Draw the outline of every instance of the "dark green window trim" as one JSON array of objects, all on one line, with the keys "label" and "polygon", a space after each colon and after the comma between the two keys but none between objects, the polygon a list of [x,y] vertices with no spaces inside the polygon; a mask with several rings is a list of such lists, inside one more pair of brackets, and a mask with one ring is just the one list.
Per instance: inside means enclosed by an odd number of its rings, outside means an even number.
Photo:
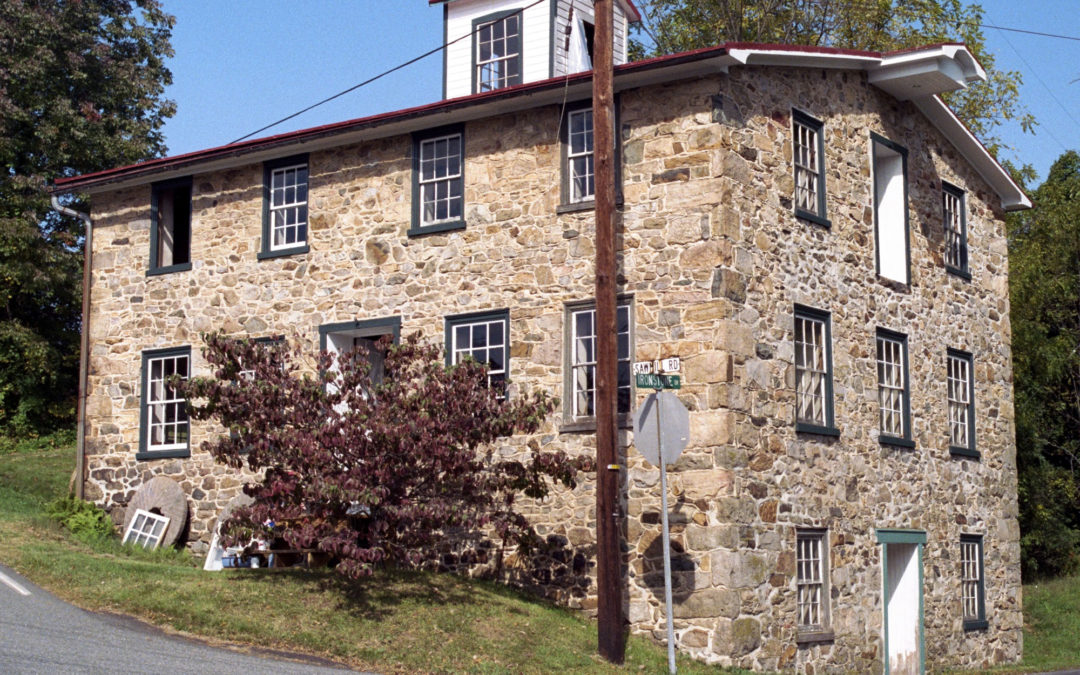
[{"label": "dark green window trim", "polygon": [[[970,281],[968,237],[966,192],[962,189],[942,180],[944,237],[946,249],[945,261],[945,268],[948,273]],[[959,207],[960,232],[959,237],[959,250],[960,266],[953,265],[948,262],[948,253],[950,230],[946,215],[945,204],[945,195],[950,195],[958,201]]]},{"label": "dark green window trim", "polygon": [[927,536],[926,532],[922,530],[904,529],[877,529],[876,534],[877,542],[884,544],[918,544],[925,545],[927,542]]},{"label": "dark green window trim", "polygon": [[[191,255],[192,216],[193,193],[191,176],[173,180],[154,183],[151,190],[150,262],[146,275],[151,276],[192,270]],[[158,252],[160,236],[159,231],[159,206],[161,194],[168,191],[174,193],[178,190],[186,190],[186,209],[174,210],[174,236],[177,228],[176,215],[180,214],[185,222],[181,228],[182,237],[173,237],[179,245],[179,238],[184,240],[182,245],[174,247],[174,256],[181,253],[188,260],[164,266],[160,265]]]},{"label": "dark green window trim", "polygon": [[[835,425],[834,392],[834,376],[831,343],[831,313],[822,310],[799,304],[794,304],[794,317],[796,321],[800,319],[823,323],[825,342],[824,346],[825,368],[825,425],[819,425],[798,421],[798,411],[797,406],[795,412],[796,416],[795,427],[797,433],[806,433],[832,437],[839,437],[841,432]],[[798,394],[796,392],[796,406]]]},{"label": "dark green window trim", "polygon": [[149,460],[169,458],[183,458],[190,457],[191,424],[189,419],[187,423],[187,439],[185,448],[177,448],[165,450],[153,450],[148,447],[149,422],[148,409],[148,364],[151,359],[166,357],[186,356],[188,360],[188,378],[192,376],[191,346],[186,346],[147,350],[143,351],[141,355],[140,384],[140,406],[139,449],[135,456],[136,460]]},{"label": "dark green window trim", "polygon": [[[564,303],[564,314],[563,389],[565,395],[563,399],[563,421],[560,427],[560,433],[592,432],[597,428],[595,416],[574,416],[573,409],[574,401],[572,347],[574,332],[572,321],[574,313],[590,309],[595,311],[596,304],[594,299]],[[626,365],[630,368],[635,357],[635,336],[636,324],[633,294],[619,294],[616,299],[616,313],[621,308],[626,307],[628,311],[629,325],[629,361]],[[616,417],[618,428],[631,428],[633,423],[630,411],[617,411]],[[634,406],[635,392],[634,377],[627,371],[630,390],[630,408]]]},{"label": "dark green window trim", "polygon": [[[464,125],[458,124],[436,128],[413,134],[411,148],[412,184],[411,225],[406,236],[413,237],[449,231],[465,229],[466,225],[465,212],[466,205],[464,191],[466,152]],[[424,141],[445,136],[459,135],[460,139],[460,175],[451,181],[452,190],[461,196],[462,204],[462,218],[430,225],[422,225],[421,221],[422,197],[420,183],[420,159],[421,146]]]},{"label": "dark green window trim", "polygon": [[[880,411],[880,397],[878,406],[879,424],[879,442],[883,444],[915,449],[916,445],[912,435],[910,405],[911,387],[909,374],[908,345],[907,335],[879,327],[876,332],[874,353],[875,357],[875,370],[878,371],[877,356],[877,339],[882,338],[900,343],[901,347],[903,386],[902,416],[903,436],[894,436],[886,434],[881,430]],[[879,392],[881,387],[880,371],[877,372]]]},{"label": "dark green window trim", "polygon": [[[975,399],[973,354],[952,348],[947,348],[946,377],[948,377],[948,359],[952,358],[967,361],[968,387],[967,423],[969,443],[967,447],[957,446],[950,443],[949,448],[950,455],[977,459],[981,459],[981,454],[978,449],[975,428]],[[951,428],[950,430],[950,442],[951,440]]]},{"label": "dark green window trim", "polygon": [[[902,168],[903,194],[903,210],[904,234],[907,286],[911,286],[910,221],[908,168],[908,149],[874,132],[870,132],[871,142],[871,159],[873,164],[875,154],[873,150],[874,144],[879,144],[900,155]],[[877,170],[872,170],[873,209],[874,221],[876,274],[881,275],[881,244],[879,240],[879,206],[877,202],[877,182],[879,177]]]},{"label": "dark green window trim", "polygon": [[480,93],[478,88],[479,84],[477,74],[477,52],[480,26],[502,21],[513,15],[517,15],[518,33],[516,38],[517,54],[513,60],[517,68],[517,74],[501,87],[496,87],[487,91],[519,85],[523,82],[524,7],[492,13],[474,19],[472,23],[471,68],[471,93]]},{"label": "dark green window trim", "polygon": [[[978,573],[977,596],[977,618],[963,620],[963,627],[964,631],[985,630],[990,626],[986,617],[985,598],[985,561],[983,547],[983,535],[962,534],[960,538],[961,544],[973,544],[977,546]],[[959,560],[964,561],[962,552]]]},{"label": "dark green window trim", "polygon": [[392,334],[394,344],[400,343],[401,319],[397,316],[383,318],[359,320],[319,325],[320,351],[326,352],[328,335],[335,333],[351,332],[358,337]]},{"label": "dark green window trim", "polygon": [[[795,165],[794,148],[798,132],[797,125],[801,125],[815,132],[817,160],[816,185],[817,213],[798,208],[798,200],[796,194],[794,212],[797,217],[822,226],[831,228],[831,222],[827,216],[827,198],[823,122],[797,109],[792,108],[793,170]],[[795,175],[796,185],[797,190],[797,175]]]},{"label": "dark green window trim", "polygon": [[446,316],[444,326],[445,354],[445,361],[447,366],[453,365],[454,330],[457,326],[500,321],[503,329],[502,362],[504,367],[503,378],[502,395],[505,396],[510,377],[510,338],[509,309]]},{"label": "dark green window trim", "polygon": [[[308,154],[300,154],[292,156],[268,161],[263,164],[262,233],[261,249],[256,258],[260,260],[308,253],[310,249],[309,245],[310,237],[310,200],[311,174]],[[306,165],[308,170],[308,200],[304,207],[304,220],[307,225],[306,235],[303,244],[275,250],[271,248],[271,176],[275,169],[301,164]]]},{"label": "dark green window trim", "polygon": [[[561,112],[562,117],[559,124],[560,134],[560,203],[556,208],[556,214],[563,214],[595,209],[595,188],[593,198],[575,202],[570,201],[571,190],[568,159],[569,137],[569,120],[572,113],[592,108],[592,98],[578,101],[565,105]],[[621,95],[614,94],[614,134],[615,206],[622,207],[624,202],[622,186],[622,146],[620,129],[621,123]],[[594,154],[595,152],[595,126],[594,128]]]}]

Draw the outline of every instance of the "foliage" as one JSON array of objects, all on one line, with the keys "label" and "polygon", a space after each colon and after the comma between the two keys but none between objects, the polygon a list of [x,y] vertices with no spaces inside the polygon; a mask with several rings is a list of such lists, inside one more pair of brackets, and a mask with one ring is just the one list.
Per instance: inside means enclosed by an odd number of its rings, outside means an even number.
[{"label": "foliage", "polygon": [[294,360],[284,347],[229,340],[217,334],[206,336],[205,356],[216,376],[175,382],[188,399],[193,419],[218,419],[231,433],[202,446],[218,460],[238,469],[245,464],[263,478],[244,489],[256,502],[225,524],[226,533],[243,542],[252,535],[283,538],[290,548],[317,548],[341,560],[338,569],[350,576],[365,574],[381,563],[420,564],[438,555],[438,546],[450,529],[474,532],[489,525],[501,538],[527,548],[538,541],[530,525],[514,508],[517,493],[540,499],[549,492],[549,479],[573,487],[577,471],[589,468],[587,459],[570,460],[563,452],[543,452],[535,443],[526,462],[496,454],[491,443],[516,432],[534,433],[557,402],[542,392],[507,401],[486,385],[484,365],[470,361],[449,368],[440,361],[437,347],[420,344],[416,335],[393,347],[385,338],[378,349],[387,349],[384,378],[376,382],[364,352],[320,357],[320,377],[298,376]]},{"label": "foliage", "polygon": [[882,52],[942,42],[963,42],[986,70],[988,81],[942,96],[978,137],[994,150],[999,141],[993,130],[1005,120],[1016,120],[1029,132],[1035,121],[1019,101],[1020,72],[995,70],[993,54],[987,51],[981,27],[982,9],[978,4],[966,5],[960,0],[844,0],[836,3],[819,0],[646,0],[640,3],[644,25],[654,42],[651,48],[640,39],[632,40],[631,56],[661,55],[730,42],[777,43],[835,47]]},{"label": "foliage", "polygon": [[53,179],[131,163],[163,153],[162,126],[175,108],[162,94],[172,78],[162,59],[173,54],[169,41],[173,18],[163,12],[157,0],[6,0],[0,4],[0,159],[4,167],[0,177],[0,430],[17,434],[51,430],[73,419],[80,319],[81,223],[51,212],[45,187]]},{"label": "foliage", "polygon": [[63,526],[75,537],[81,539],[93,539],[111,537],[115,532],[115,528],[108,514],[98,506],[69,494],[50,502],[46,507],[46,513],[49,518]]},{"label": "foliage", "polygon": [[0,436],[0,455],[11,453],[28,452],[38,452],[49,449],[64,448],[74,445],[76,438],[75,429],[65,428],[44,435],[10,436]]},{"label": "foliage", "polygon": [[1080,155],[1072,151],[1063,154],[1051,167],[1047,180],[1034,192],[1034,210],[1012,215],[1009,224],[1010,292],[1016,400],[1016,416],[1024,573],[1028,579],[1080,570],[1080,370]]}]

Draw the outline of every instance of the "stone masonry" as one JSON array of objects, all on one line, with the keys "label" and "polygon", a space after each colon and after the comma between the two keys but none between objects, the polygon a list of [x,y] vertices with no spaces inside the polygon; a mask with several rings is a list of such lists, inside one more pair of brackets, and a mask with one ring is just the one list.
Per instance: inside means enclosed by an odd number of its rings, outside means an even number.
[{"label": "stone masonry", "polygon": [[[632,298],[634,360],[679,356],[685,363],[680,397],[691,411],[692,441],[669,475],[678,648],[706,661],[759,669],[807,672],[882,672],[884,660],[880,527],[926,530],[923,559],[926,668],[983,667],[1020,658],[1021,611],[1006,242],[1002,209],[995,194],[916,108],[877,89],[858,71],[738,66],[723,74],[624,91],[619,95],[623,202],[619,227],[620,290]],[[465,124],[465,230],[410,238],[411,138],[402,136],[310,153],[309,253],[260,261],[262,164],[193,175],[192,270],[149,277],[150,185],[95,196],[88,432],[88,497],[120,509],[149,477],[165,474],[179,481],[191,500],[190,548],[204,552],[217,514],[247,478],[213,462],[198,446],[220,430],[193,423],[191,458],[138,461],[141,351],[190,344],[195,374],[207,374],[199,333],[219,329],[236,336],[278,335],[315,357],[320,324],[400,315],[403,330],[441,343],[445,315],[509,308],[511,394],[543,388],[565,400],[565,303],[589,299],[593,292],[593,212],[560,213],[559,108],[546,106]],[[659,473],[634,450],[627,430],[623,483],[628,615],[633,631],[664,639]],[[873,131],[908,148],[911,285],[883,282],[876,274],[869,132]],[[794,304],[831,312],[837,439],[794,432]],[[572,607],[595,608],[589,556],[594,528],[594,476],[525,510],[541,531],[586,554],[554,575],[583,576],[555,594]],[[796,643],[795,528],[828,528],[833,641]],[[879,444],[875,328],[908,334],[914,450]],[[794,217],[791,115],[793,105],[824,121],[829,229]],[[974,354],[976,434],[981,460],[949,454],[945,357],[950,346]],[[961,618],[959,542],[962,532],[984,535],[986,630],[964,631]],[[945,273],[940,181],[966,189],[971,281]],[[578,455],[594,452],[591,433],[564,431],[561,409],[533,436],[508,439],[500,451],[520,454],[540,445]]]}]

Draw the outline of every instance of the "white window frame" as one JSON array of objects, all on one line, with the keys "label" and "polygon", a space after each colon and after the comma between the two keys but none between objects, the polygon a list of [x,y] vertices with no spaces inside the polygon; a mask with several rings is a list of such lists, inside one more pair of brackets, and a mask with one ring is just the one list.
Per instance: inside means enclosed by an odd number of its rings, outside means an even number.
[{"label": "white window frame", "polygon": [[[509,377],[509,313],[504,311],[450,317],[446,319],[447,356],[449,365],[455,365],[470,357],[487,367],[487,385],[496,389],[500,398],[504,398]],[[473,338],[477,331],[482,331],[484,339],[482,345],[473,345]],[[461,344],[459,340],[460,333],[463,329],[468,332],[469,340],[468,344]],[[494,367],[496,362],[490,357],[496,352],[501,352],[501,367]],[[502,339],[498,342],[492,342],[492,334],[496,327]]]},{"label": "white window frame", "polygon": [[[424,227],[461,221],[464,217],[464,198],[461,180],[463,173],[464,154],[463,149],[463,133],[457,132],[420,140],[418,148],[419,158],[418,162],[419,210],[420,227]],[[457,172],[450,172],[450,161],[455,155],[449,152],[451,140],[457,140]],[[434,154],[428,157],[426,153],[437,152],[438,143],[446,143],[447,152],[443,155]],[[446,204],[446,218],[437,218],[438,206],[441,202]],[[459,202],[458,215],[452,215],[454,201]],[[438,171],[440,161],[446,164],[445,172]],[[429,204],[434,205],[434,212],[432,216],[428,216]],[[434,193],[430,200],[427,194],[429,187]],[[440,189],[445,191],[445,196],[439,196]],[[435,171],[428,172],[429,167]]]},{"label": "white window frame", "polygon": [[[182,361],[186,363],[185,374],[180,377],[185,380],[191,376],[191,360],[190,353],[171,353],[146,356],[145,379],[145,447],[147,452],[159,452],[179,450],[188,450],[190,441],[190,420],[187,415],[186,400],[175,390],[171,391],[165,381],[178,371],[177,365]],[[182,436],[184,441],[164,442],[165,430],[170,426],[173,430],[174,439]],[[173,362],[173,372],[166,373],[166,362]],[[155,378],[155,363],[161,363],[160,375]],[[170,410],[174,419],[169,422]],[[171,393],[172,397],[164,398]]]},{"label": "white window frame", "polygon": [[123,537],[122,544],[131,543],[153,551],[158,548],[168,529],[170,518],[141,509],[137,509]]},{"label": "white window frame", "polygon": [[796,398],[796,431],[831,434],[836,433],[834,425],[831,344],[831,316],[826,312],[797,304],[794,316],[794,355]]},{"label": "white window frame", "polygon": [[[568,337],[566,390],[569,394],[566,406],[568,421],[593,420],[596,414],[587,410],[590,406],[595,408],[596,360],[596,315],[595,302],[589,302],[567,306]],[[627,299],[619,299],[616,311],[616,327],[620,324],[620,314],[626,330],[617,331],[617,400],[621,397],[623,405],[618,405],[617,414],[629,414],[633,403],[633,390],[631,374],[631,362],[634,349],[633,341],[634,321],[632,302]],[[588,317],[588,332],[579,331],[579,318]]]},{"label": "white window frame", "polygon": [[875,358],[878,382],[879,439],[883,442],[911,446],[912,432],[910,426],[910,386],[908,380],[907,345],[907,336],[878,328],[875,340]]},{"label": "white window frame", "polygon": [[[479,24],[476,29],[475,50],[474,54],[475,62],[476,93],[484,92],[511,86],[522,81],[522,72],[511,73],[510,68],[517,68],[519,72],[522,67],[522,12],[517,11],[496,19]],[[485,45],[489,45],[491,58],[483,59],[482,52]],[[502,37],[494,37],[495,27],[502,25]],[[511,53],[508,48],[515,39],[519,50]],[[516,27],[516,31],[512,33],[508,30],[512,21]]]},{"label": "white window frame", "polygon": [[823,529],[805,529],[801,528],[796,530],[796,603],[797,629],[800,634],[821,634],[829,631],[829,552],[828,531]]},{"label": "white window frame", "polygon": [[947,352],[947,367],[946,371],[950,453],[978,457],[979,453],[976,448],[974,409],[974,386],[973,359],[972,354],[949,348]]},{"label": "white window frame", "polygon": [[826,196],[825,187],[823,122],[797,109],[792,109],[792,158],[795,187],[794,202],[797,216],[825,226],[830,226],[826,213]]},{"label": "white window frame", "polygon": [[[309,185],[308,163],[299,163],[270,169],[269,182],[270,251],[277,251],[296,248],[306,245],[308,230],[307,224]],[[295,215],[295,222],[288,223],[289,214]],[[302,182],[299,178],[302,169],[304,176]],[[281,185],[276,184],[280,175]],[[291,191],[292,199],[288,199]],[[290,232],[293,239],[289,240]]]},{"label": "white window frame", "polygon": [[[595,168],[593,114],[591,107],[567,111],[567,133],[565,174],[567,178],[567,191],[570,204],[595,200]],[[576,118],[583,118],[587,120],[581,131],[575,131],[574,122]],[[581,181],[586,186],[584,190],[580,189]]]}]

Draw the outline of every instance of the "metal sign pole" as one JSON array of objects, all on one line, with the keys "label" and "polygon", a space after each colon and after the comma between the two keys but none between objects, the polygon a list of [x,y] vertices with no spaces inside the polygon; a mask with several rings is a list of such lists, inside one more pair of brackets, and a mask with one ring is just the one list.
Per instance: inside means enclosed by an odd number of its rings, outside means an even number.
[{"label": "metal sign pole", "polygon": [[659,458],[662,507],[662,529],[664,572],[668,662],[670,675],[676,674],[674,636],[672,610],[672,591],[670,549],[666,477],[666,466],[661,437],[661,419],[660,390],[657,390],[657,443]]}]

